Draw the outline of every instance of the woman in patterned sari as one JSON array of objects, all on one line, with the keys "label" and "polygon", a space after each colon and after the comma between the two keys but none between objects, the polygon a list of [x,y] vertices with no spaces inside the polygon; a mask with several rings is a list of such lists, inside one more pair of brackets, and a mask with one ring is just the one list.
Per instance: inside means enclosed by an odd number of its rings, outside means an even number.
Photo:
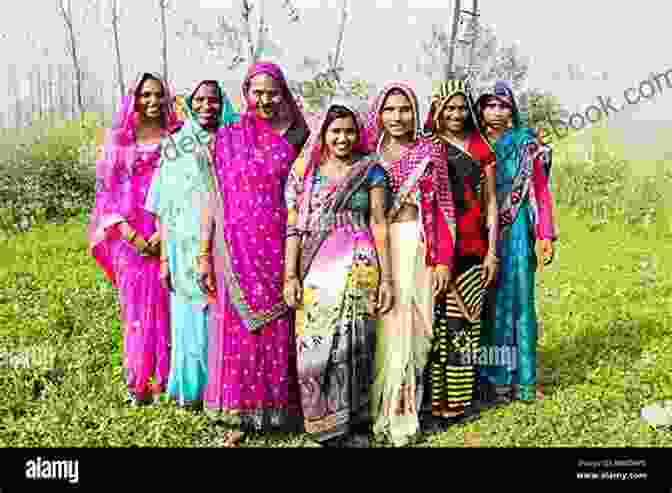
[{"label": "woman in patterned sari", "polygon": [[525,126],[516,105],[513,93],[506,83],[498,81],[492,93],[482,95],[478,102],[480,116],[487,129],[487,136],[493,144],[497,157],[496,193],[499,206],[499,220],[500,230],[499,249],[502,262],[494,296],[483,339],[486,346],[513,348],[516,363],[513,368],[499,365],[483,368],[482,373],[500,394],[511,389],[512,397],[528,402],[544,397],[536,385],[537,319],[535,303],[535,272],[551,262],[553,257],[553,243],[557,238],[549,180],[551,164],[551,149],[541,144],[533,131]]},{"label": "woman in patterned sari", "polygon": [[435,296],[447,289],[453,262],[455,231],[454,208],[446,162],[440,146],[420,136],[420,121],[417,97],[407,84],[392,81],[384,87],[375,100],[369,113],[368,124],[371,145],[380,155],[391,182],[393,198],[387,217],[390,222],[392,277],[396,306],[378,323],[375,380],[371,410],[374,418],[374,433],[378,438],[390,440],[395,446],[405,446],[420,430],[419,413],[423,395],[423,375],[431,346],[434,302]]},{"label": "woman in patterned sari", "polygon": [[313,439],[327,446],[353,445],[350,434],[368,426],[370,391],[372,381],[375,335],[374,317],[389,310],[392,304],[388,247],[388,234],[385,216],[386,175],[376,155],[368,154],[366,136],[356,109],[345,101],[336,100],[330,105],[313,134],[304,160],[298,161],[290,176],[286,192],[289,213],[285,284],[285,299],[290,307],[297,307],[296,318],[298,369],[305,429]]},{"label": "woman in patterned sari", "polygon": [[203,250],[200,256],[200,270],[205,287],[216,298],[210,314],[208,381],[204,399],[208,413],[234,426],[225,445],[236,446],[248,430],[288,429],[301,423],[296,375],[293,315],[282,296],[287,209],[284,198],[284,190],[291,166],[308,137],[307,125],[290,92],[281,69],[273,63],[259,63],[251,67],[242,85],[244,107],[238,123],[223,127],[217,132],[213,176],[214,192],[204,215]]},{"label": "woman in patterned sari", "polygon": [[161,156],[160,141],[175,128],[177,122],[167,84],[156,75],[145,73],[130,87],[129,94],[124,96],[107,139],[105,153],[97,163],[97,187],[95,203],[90,222],[89,241],[91,253],[118,291],[124,335],[124,368],[130,401],[138,404],[149,402],[164,390],[169,371],[169,315],[168,292],[161,284],[159,277],[160,235],[153,215],[144,209],[147,191]]},{"label": "woman in patterned sari", "polygon": [[167,390],[168,396],[182,406],[199,406],[207,379],[208,352],[207,335],[208,298],[199,287],[196,262],[201,244],[201,211],[208,197],[211,154],[215,142],[214,135],[219,128],[236,120],[238,116],[234,111],[227,97],[222,83],[212,80],[200,81],[183,100],[184,124],[177,132],[164,141],[164,150],[160,167],[153,180],[147,200],[147,209],[157,215],[161,226],[162,240],[161,277],[170,291],[171,323],[171,367]]},{"label": "woman in patterned sari", "polygon": [[435,334],[430,365],[432,414],[453,421],[466,416],[473,410],[479,361],[480,331],[483,302],[486,290],[494,281],[498,263],[496,252],[497,224],[497,206],[495,194],[495,158],[477,124],[475,109],[467,84],[463,80],[452,79],[438,85],[434,93],[430,110],[425,126],[434,141],[442,145],[447,159],[457,216],[457,237],[452,286],[445,296],[436,306]]}]

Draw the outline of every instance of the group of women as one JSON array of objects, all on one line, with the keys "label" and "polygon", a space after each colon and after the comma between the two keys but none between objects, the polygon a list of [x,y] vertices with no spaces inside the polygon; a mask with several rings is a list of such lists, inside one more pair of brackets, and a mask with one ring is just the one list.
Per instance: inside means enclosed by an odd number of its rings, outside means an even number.
[{"label": "group of women", "polygon": [[[276,429],[303,431],[325,446],[348,446],[372,431],[376,438],[403,447],[420,434],[422,418],[451,423],[471,414],[478,396],[532,400],[540,396],[536,384],[536,317],[534,301],[535,270],[551,260],[556,236],[549,183],[550,153],[522,121],[511,90],[502,82],[475,102],[465,81],[449,79],[438,86],[423,128],[416,93],[405,83],[386,84],[366,111],[348,98],[335,98],[310,127],[279,66],[261,62],[250,68],[242,84],[242,108],[236,112],[219,81],[199,81],[185,98],[179,119],[170,88],[158,75],[142,74],[122,102],[97,165],[97,193],[90,226],[91,253],[118,290],[124,334],[124,367],[130,400],[141,405],[165,393],[180,406],[197,406],[230,426],[224,444],[234,447],[248,431]],[[519,363],[515,368],[480,363],[470,356],[485,345],[516,347]]]}]

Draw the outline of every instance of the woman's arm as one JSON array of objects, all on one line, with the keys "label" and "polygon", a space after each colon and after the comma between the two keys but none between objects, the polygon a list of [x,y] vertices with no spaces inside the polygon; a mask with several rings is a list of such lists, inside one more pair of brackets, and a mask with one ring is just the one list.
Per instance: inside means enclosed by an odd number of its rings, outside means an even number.
[{"label": "woman's arm", "polygon": [[298,217],[298,199],[301,189],[295,167],[290,172],[285,188],[285,199],[288,213],[285,248],[285,270],[283,280],[283,296],[288,306],[295,309],[301,302],[302,296],[301,281],[299,278],[299,262],[301,246],[300,241],[300,233],[297,227]]},{"label": "woman's arm", "polygon": [[371,310],[371,315],[382,315],[388,312],[392,308],[394,300],[393,291],[393,282],[390,252],[390,242],[388,221],[386,215],[386,204],[387,192],[384,181],[369,188],[370,213],[370,228],[373,234],[376,249],[380,267],[380,282],[378,292],[377,300],[370,300],[376,304]]},{"label": "woman's arm", "polygon": [[389,228],[386,216],[386,190],[384,186],[377,186],[370,189],[369,194],[371,207],[370,212],[370,227],[373,234],[377,253],[380,262],[381,278],[384,281],[392,280],[391,261],[389,254],[390,245],[389,238]]},{"label": "woman's arm", "polygon": [[488,231],[488,253],[496,256],[497,248],[498,226],[498,210],[496,196],[496,170],[494,165],[490,165],[485,168],[485,195],[486,217],[486,224]]},{"label": "woman's arm", "polygon": [[538,240],[548,240],[555,241],[557,238],[557,232],[555,223],[553,197],[550,188],[550,180],[545,169],[550,169],[550,164],[551,154],[548,148],[535,146],[536,153],[533,156],[533,166],[532,183],[538,206],[538,219],[536,227],[536,235]]}]

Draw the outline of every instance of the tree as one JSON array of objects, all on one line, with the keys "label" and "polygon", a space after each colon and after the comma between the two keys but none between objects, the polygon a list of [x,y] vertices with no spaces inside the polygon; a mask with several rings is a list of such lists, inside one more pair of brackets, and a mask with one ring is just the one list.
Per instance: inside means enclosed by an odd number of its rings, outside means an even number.
[{"label": "tree", "polygon": [[166,12],[168,8],[168,0],[159,0],[160,16],[161,27],[162,37],[162,48],[161,52],[162,62],[162,74],[164,81],[168,81],[168,71],[167,48],[167,29]]},{"label": "tree", "polygon": [[533,128],[538,128],[542,122],[547,122],[550,120],[557,120],[563,118],[565,110],[557,97],[550,92],[537,89],[531,89],[525,93],[526,100],[525,104],[526,108],[527,120],[528,125]]},{"label": "tree", "polygon": [[80,116],[84,114],[84,106],[82,92],[82,73],[80,60],[78,54],[78,46],[74,29],[71,5],[71,1],[67,0],[67,7],[66,0],[59,0],[58,7],[64,22],[68,38],[67,50],[72,59],[75,75],[76,102]]},{"label": "tree", "polygon": [[[510,80],[514,89],[520,89],[526,79],[529,66],[529,60],[521,54],[517,45],[503,46],[499,41],[493,29],[489,26],[480,26],[473,21],[469,23],[470,35],[474,40],[473,53],[474,66],[470,66],[470,62],[472,47],[467,45],[456,57],[453,72],[457,77],[470,77],[475,88],[492,85],[498,79]],[[422,52],[416,62],[416,67],[429,78],[442,77],[451,42],[448,35],[442,26],[434,24],[429,41],[421,41],[420,46]]]},{"label": "tree", "polygon": [[303,102],[307,111],[312,113],[322,110],[330,99],[339,93],[365,101],[375,92],[376,87],[366,81],[356,78],[345,81],[342,76],[345,71],[343,51],[345,29],[349,15],[347,0],[342,0],[339,16],[339,27],[337,35],[335,49],[327,55],[326,63],[315,58],[305,57],[303,61],[299,66],[299,70],[308,70],[311,74],[311,78],[303,81],[291,81],[292,90]]},{"label": "tree", "polygon": [[111,0],[111,7],[112,17],[111,21],[113,34],[116,59],[117,79],[121,97],[124,97],[126,91],[123,73],[123,67],[121,59],[119,40],[119,19],[118,0]]},{"label": "tree", "polygon": [[[271,39],[271,26],[264,11],[264,0],[259,0],[255,3],[250,0],[242,0],[240,6],[240,22],[229,22],[225,16],[218,16],[215,31],[201,31],[196,23],[188,18],[184,23],[184,30],[177,35],[181,37],[189,35],[198,39],[203,43],[208,51],[216,54],[218,58],[231,57],[226,67],[230,70],[234,70],[243,64],[252,65],[264,55],[282,56],[284,52],[280,44]],[[282,7],[285,11],[290,24],[301,22],[299,13],[291,0],[283,0]]]}]

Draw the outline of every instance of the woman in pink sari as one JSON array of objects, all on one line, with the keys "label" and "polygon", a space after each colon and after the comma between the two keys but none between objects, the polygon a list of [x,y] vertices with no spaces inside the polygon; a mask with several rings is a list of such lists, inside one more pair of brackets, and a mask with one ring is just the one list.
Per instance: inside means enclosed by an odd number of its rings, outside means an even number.
[{"label": "woman in pink sari", "polygon": [[280,68],[269,62],[252,66],[243,83],[243,105],[240,121],[218,131],[215,145],[214,192],[204,219],[204,243],[200,258],[203,284],[213,291],[216,301],[210,316],[208,381],[204,398],[207,410],[238,428],[229,435],[227,446],[235,446],[241,439],[245,430],[260,430],[296,426],[301,422],[296,373],[294,330],[291,311],[283,300],[284,251],[287,220],[287,210],[284,200],[284,187],[292,164],[308,137],[307,125],[293,98]]},{"label": "woman in pink sari", "polygon": [[160,240],[153,215],[144,209],[147,191],[160,159],[162,138],[176,127],[177,120],[172,108],[172,99],[167,84],[155,75],[144,73],[124,96],[106,141],[105,154],[97,161],[96,178],[97,182],[95,203],[90,220],[89,237],[90,252],[118,291],[121,310],[121,320],[124,333],[124,367],[130,400],[134,403],[145,403],[164,391],[169,371],[169,315],[168,292],[160,283]]}]

